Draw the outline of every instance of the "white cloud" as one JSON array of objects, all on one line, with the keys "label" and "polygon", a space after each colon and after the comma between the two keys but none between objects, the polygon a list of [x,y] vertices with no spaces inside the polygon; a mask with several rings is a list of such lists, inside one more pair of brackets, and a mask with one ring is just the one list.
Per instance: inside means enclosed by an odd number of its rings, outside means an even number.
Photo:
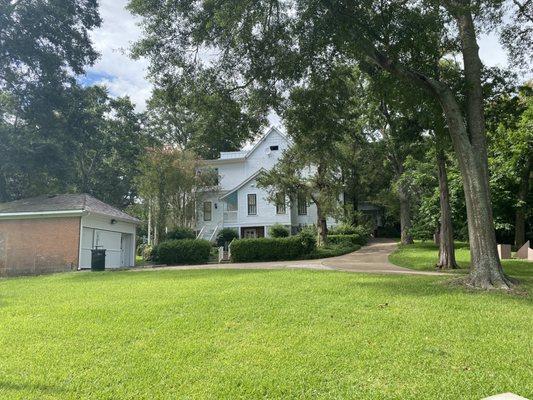
[{"label": "white cloud", "polygon": [[102,26],[91,34],[95,49],[100,53],[100,57],[96,64],[87,70],[87,77],[94,76],[98,77],[91,83],[105,84],[109,89],[112,96],[118,96],[129,95],[139,111],[145,110],[146,102],[151,92],[151,85],[146,78],[147,60],[132,60],[127,53],[133,42],[140,38],[141,30],[137,23],[137,19],[125,9],[128,0],[100,0],[100,13],[103,20]]}]

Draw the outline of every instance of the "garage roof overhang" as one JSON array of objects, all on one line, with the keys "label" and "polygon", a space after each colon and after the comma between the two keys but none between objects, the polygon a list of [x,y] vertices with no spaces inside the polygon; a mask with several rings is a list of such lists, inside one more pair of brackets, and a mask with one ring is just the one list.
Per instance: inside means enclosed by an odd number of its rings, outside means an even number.
[{"label": "garage roof overhang", "polygon": [[32,219],[44,218],[65,217],[77,217],[88,216],[92,215],[100,217],[138,225],[142,221],[138,220],[121,218],[117,216],[113,216],[102,213],[92,212],[87,211],[83,210],[66,210],[62,211],[50,211],[28,212],[20,212],[4,213],[0,213],[0,220]]},{"label": "garage roof overhang", "polygon": [[14,212],[0,213],[0,220],[13,219],[24,219],[41,218],[64,217],[69,217],[80,216],[84,215],[84,210],[66,210],[64,211],[48,211],[26,212]]}]

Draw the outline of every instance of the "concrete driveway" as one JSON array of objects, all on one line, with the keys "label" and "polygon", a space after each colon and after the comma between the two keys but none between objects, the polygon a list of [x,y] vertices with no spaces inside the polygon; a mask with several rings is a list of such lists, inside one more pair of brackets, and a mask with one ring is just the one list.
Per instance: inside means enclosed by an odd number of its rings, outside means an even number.
[{"label": "concrete driveway", "polygon": [[[418,271],[396,266],[392,264],[388,261],[388,257],[397,247],[397,241],[389,239],[374,239],[367,245],[355,252],[341,256],[323,259],[313,260],[282,261],[268,262],[234,263],[191,265],[186,265],[157,267],[151,268],[154,270],[169,269],[183,270],[204,269],[273,269],[294,268],[324,270],[335,270],[349,272],[390,274],[433,275],[442,275],[445,273],[424,271]],[[140,270],[147,270],[144,267]]]}]

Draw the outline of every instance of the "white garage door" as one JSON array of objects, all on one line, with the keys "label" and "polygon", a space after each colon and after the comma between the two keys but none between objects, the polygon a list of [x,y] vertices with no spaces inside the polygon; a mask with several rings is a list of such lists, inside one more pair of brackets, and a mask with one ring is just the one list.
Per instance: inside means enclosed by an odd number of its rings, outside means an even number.
[{"label": "white garage door", "polygon": [[128,255],[130,250],[124,244],[128,244],[129,234],[124,234],[117,232],[84,227],[82,233],[82,242],[81,261],[80,263],[82,268],[90,268],[91,264],[91,250],[95,248],[104,249],[106,250],[106,268],[115,268],[123,266],[130,266],[131,264]]},{"label": "white garage door", "polygon": [[95,247],[99,248],[106,249],[106,268],[121,267],[121,233],[117,232],[105,231],[99,230],[95,230]]}]

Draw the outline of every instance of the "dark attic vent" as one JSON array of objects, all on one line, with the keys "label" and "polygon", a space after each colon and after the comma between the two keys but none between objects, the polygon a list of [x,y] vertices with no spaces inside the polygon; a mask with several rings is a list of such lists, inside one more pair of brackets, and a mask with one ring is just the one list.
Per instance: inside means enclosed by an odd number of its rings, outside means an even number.
[{"label": "dark attic vent", "polygon": [[273,145],[275,146],[270,146],[270,150],[273,151],[279,150],[279,146],[277,145]]}]

